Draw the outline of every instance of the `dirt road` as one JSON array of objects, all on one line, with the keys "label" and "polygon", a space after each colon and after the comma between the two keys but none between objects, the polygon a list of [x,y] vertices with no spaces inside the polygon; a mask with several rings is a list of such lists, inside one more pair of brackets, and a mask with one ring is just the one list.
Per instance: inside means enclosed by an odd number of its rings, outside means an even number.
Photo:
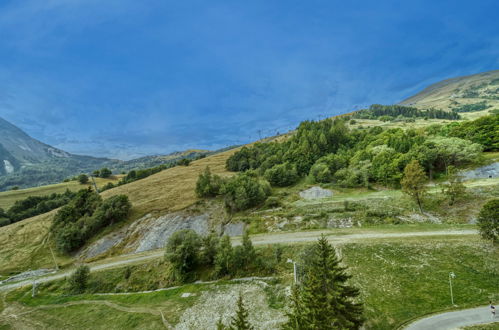
[{"label": "dirt road", "polygon": [[[297,232],[290,232],[270,234],[262,234],[251,236],[251,239],[254,245],[261,245],[282,243],[283,244],[311,242],[317,240],[322,234],[326,235],[329,241],[333,244],[341,244],[349,242],[376,239],[405,238],[408,237],[420,237],[439,236],[444,235],[448,236],[461,235],[472,235],[477,234],[477,230],[444,230],[413,232],[395,233],[380,233],[380,232],[339,235],[332,235],[332,231],[325,230],[321,231]],[[120,267],[131,264],[135,264],[161,257],[164,255],[164,249],[159,249],[137,254],[126,255],[110,259],[102,260],[88,265],[92,271],[96,271]],[[55,274],[36,278],[36,282],[42,283],[60,279],[70,275],[73,270],[66,270]],[[10,291],[10,290],[33,284],[33,279],[10,284],[5,284],[0,287],[0,292]],[[233,239],[233,245],[240,245],[240,237]]]}]

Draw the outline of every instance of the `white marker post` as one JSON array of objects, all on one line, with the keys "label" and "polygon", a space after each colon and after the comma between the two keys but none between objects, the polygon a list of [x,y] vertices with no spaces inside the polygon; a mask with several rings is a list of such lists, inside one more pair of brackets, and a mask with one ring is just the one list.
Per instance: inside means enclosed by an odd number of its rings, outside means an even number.
[{"label": "white marker post", "polygon": [[456,275],[452,272],[450,272],[449,275],[449,282],[450,288],[451,302],[453,306],[455,306],[453,297],[452,280],[452,279],[456,277]]}]

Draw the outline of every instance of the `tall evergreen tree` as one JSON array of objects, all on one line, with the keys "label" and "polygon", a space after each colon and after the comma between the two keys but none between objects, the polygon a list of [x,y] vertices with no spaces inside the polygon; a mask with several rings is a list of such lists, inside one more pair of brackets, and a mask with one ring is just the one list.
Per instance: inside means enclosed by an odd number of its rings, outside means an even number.
[{"label": "tall evergreen tree", "polygon": [[232,318],[231,322],[230,327],[231,330],[250,330],[254,329],[251,325],[248,320],[249,313],[244,305],[242,295],[240,292],[238,297],[236,315]]},{"label": "tall evergreen tree", "polygon": [[354,301],[358,297],[359,293],[357,289],[345,283],[352,277],[345,272],[346,268],[341,266],[334,249],[323,235],[313,248],[302,286],[293,298],[293,310],[287,325],[287,329],[310,329],[316,330],[339,329],[359,329],[363,322],[362,305]]}]

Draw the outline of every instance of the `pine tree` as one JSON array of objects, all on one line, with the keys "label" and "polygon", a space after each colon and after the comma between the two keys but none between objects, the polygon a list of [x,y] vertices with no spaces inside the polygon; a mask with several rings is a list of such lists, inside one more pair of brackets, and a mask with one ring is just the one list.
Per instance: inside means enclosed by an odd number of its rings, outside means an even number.
[{"label": "pine tree", "polygon": [[283,329],[288,330],[299,330],[305,328],[303,321],[302,308],[300,299],[300,289],[296,284],[292,289],[291,300],[291,311],[287,314],[288,318],[288,322],[283,326]]},{"label": "pine tree", "polygon": [[303,284],[298,293],[294,293],[293,302],[293,311],[289,316],[288,329],[311,329],[315,330],[340,329],[359,329],[363,322],[362,311],[362,305],[353,301],[358,297],[359,293],[357,289],[346,284],[351,277],[345,273],[346,268],[342,267],[334,249],[323,235],[314,247],[306,272]]},{"label": "pine tree", "polygon": [[244,305],[242,295],[240,292],[239,295],[237,303],[237,308],[236,315],[232,318],[230,328],[232,330],[250,330],[254,329],[249,322],[248,319],[249,314]]},{"label": "pine tree", "polygon": [[401,182],[403,192],[407,194],[413,198],[417,203],[421,213],[422,213],[422,201],[423,197],[426,193],[427,189],[426,185],[427,177],[422,167],[417,160],[413,160],[404,168],[404,176]]},{"label": "pine tree", "polygon": [[219,330],[226,330],[227,328],[224,324],[221,317],[220,317],[217,322],[216,325],[216,329]]}]

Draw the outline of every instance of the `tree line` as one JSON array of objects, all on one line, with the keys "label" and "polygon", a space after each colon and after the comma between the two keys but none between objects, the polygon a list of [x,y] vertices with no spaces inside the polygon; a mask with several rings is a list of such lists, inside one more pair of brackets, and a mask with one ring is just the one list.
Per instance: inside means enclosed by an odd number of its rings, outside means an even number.
[{"label": "tree line", "polygon": [[350,115],[352,118],[365,119],[378,119],[382,117],[390,118],[392,120],[398,117],[411,118],[442,119],[457,120],[461,118],[458,113],[446,111],[439,109],[433,109],[421,110],[414,107],[398,105],[387,105],[373,104],[367,109],[357,111]]},{"label": "tree line", "polygon": [[68,203],[76,194],[76,193],[67,190],[63,193],[55,193],[43,196],[30,196],[24,199],[16,201],[6,212],[0,208],[0,227],[13,223],[41,214],[51,211]]},{"label": "tree line", "polygon": [[226,168],[231,171],[248,172],[267,180],[273,186],[290,186],[307,176],[315,183],[334,183],[344,187],[367,187],[373,183],[393,187],[399,187],[405,167],[413,160],[418,160],[431,179],[434,175],[447,174],[449,165],[457,167],[479,161],[482,150],[497,150],[498,146],[499,116],[495,115],[481,118],[474,121],[445,125],[434,125],[421,129],[385,129],[374,127],[364,130],[349,130],[342,119],[329,119],[317,122],[307,121],[302,123],[291,138],[283,142],[257,143],[250,147],[244,147],[229,158],[226,163]]},{"label": "tree line", "polygon": [[126,195],[116,195],[105,200],[97,193],[88,188],[79,191],[66,206],[62,207],[55,215],[51,226],[50,231],[54,236],[57,250],[63,253],[69,253],[76,250],[85,244],[85,242],[105,227],[126,219],[131,209],[131,204]]}]

